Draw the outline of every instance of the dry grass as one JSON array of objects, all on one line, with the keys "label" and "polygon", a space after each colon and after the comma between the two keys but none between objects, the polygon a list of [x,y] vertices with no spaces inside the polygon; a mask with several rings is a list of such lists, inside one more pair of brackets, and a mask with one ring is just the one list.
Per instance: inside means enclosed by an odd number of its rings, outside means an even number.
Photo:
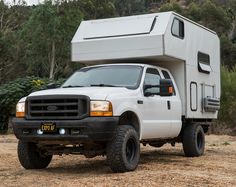
[{"label": "dry grass", "polygon": [[16,151],[17,141],[11,134],[7,136],[0,136],[0,186],[40,186],[44,187],[51,186],[134,186],[231,186],[236,186],[236,137],[224,136],[215,136],[213,135],[207,136],[207,142],[205,155],[197,158],[187,158],[183,156],[181,143],[174,148],[168,145],[161,148],[153,148],[149,146],[142,148],[141,158],[139,166],[136,171],[128,173],[118,174],[113,174],[106,164],[105,158],[99,157],[92,159],[87,159],[82,156],[55,156],[48,169],[42,170],[26,170],[21,167],[17,159]]}]

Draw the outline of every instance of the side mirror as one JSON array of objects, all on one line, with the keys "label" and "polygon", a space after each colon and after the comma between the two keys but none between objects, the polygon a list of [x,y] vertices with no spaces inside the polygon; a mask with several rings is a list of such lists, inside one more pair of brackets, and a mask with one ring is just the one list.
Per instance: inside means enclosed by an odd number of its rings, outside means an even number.
[{"label": "side mirror", "polygon": [[155,95],[159,95],[159,93],[152,93],[148,91],[147,90],[151,88],[158,88],[161,86],[157,85],[144,85],[143,89],[144,91],[144,95],[145,97],[149,97]]},{"label": "side mirror", "polygon": [[[161,79],[160,81],[160,85],[144,85],[144,96],[148,97],[151,96],[155,95],[166,96],[172,96],[174,92],[173,84],[171,79]],[[146,91],[151,88],[160,88],[160,92],[156,93],[153,93]]]},{"label": "side mirror", "polygon": [[172,96],[174,92],[173,84],[171,79],[161,79],[160,82],[160,96]]},{"label": "side mirror", "polygon": [[57,88],[56,84],[54,83],[49,83],[46,87],[46,89],[53,89]]}]

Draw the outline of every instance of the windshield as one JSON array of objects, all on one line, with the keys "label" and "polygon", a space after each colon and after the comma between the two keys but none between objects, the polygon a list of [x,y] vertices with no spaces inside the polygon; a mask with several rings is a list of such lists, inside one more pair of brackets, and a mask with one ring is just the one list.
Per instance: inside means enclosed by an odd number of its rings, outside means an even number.
[{"label": "windshield", "polygon": [[124,87],[134,89],[138,87],[140,82],[142,71],[143,68],[141,66],[125,65],[112,65],[110,66],[105,66],[93,67],[83,68],[80,70],[76,72],[64,83],[62,87],[64,88],[69,87],[89,87],[93,86],[104,87]]}]

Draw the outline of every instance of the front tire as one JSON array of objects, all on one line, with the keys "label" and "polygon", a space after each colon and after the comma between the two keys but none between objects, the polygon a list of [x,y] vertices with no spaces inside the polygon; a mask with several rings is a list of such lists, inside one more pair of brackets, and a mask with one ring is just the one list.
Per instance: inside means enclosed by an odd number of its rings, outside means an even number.
[{"label": "front tire", "polygon": [[186,126],[183,132],[182,142],[183,144],[183,149],[186,157],[196,157],[200,156],[204,154],[205,144],[205,136],[204,131],[201,125],[195,124],[190,124]]},{"label": "front tire", "polygon": [[107,160],[109,165],[113,172],[126,172],[135,170],[137,168],[140,156],[140,147],[139,138],[137,133],[135,129],[131,126],[126,125],[122,125],[117,128],[116,132],[112,141],[108,144],[107,149]]},{"label": "front tire", "polygon": [[34,143],[29,142],[25,142],[19,141],[18,144],[18,158],[22,166],[26,169],[42,169],[47,167],[50,163],[52,159],[52,155],[47,155],[43,156],[40,154],[36,144]]}]

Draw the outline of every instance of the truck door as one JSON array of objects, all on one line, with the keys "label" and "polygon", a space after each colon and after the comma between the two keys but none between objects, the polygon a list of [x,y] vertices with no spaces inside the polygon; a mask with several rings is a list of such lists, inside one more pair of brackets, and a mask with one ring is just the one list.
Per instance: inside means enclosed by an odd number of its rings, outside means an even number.
[{"label": "truck door", "polygon": [[176,86],[174,83],[174,80],[166,70],[161,70],[161,72],[163,76],[162,78],[167,79],[171,79],[173,83],[174,89],[173,95],[165,98],[169,101],[167,101],[169,105],[170,114],[169,119],[171,119],[171,124],[170,137],[177,137],[179,134],[182,126],[181,115],[181,110],[182,112],[181,105],[182,107],[181,102],[179,95],[177,91]]},{"label": "truck door", "polygon": [[[158,93],[160,88],[156,87],[153,87],[148,89],[149,96],[144,96],[142,111],[143,117],[142,135],[142,139],[150,139],[161,138],[165,138],[169,137],[171,128],[171,112],[168,108],[168,98],[159,96],[155,94]],[[158,70],[154,68],[147,68],[145,75],[144,82],[144,86],[147,85],[159,85],[160,83],[160,75]]]}]

